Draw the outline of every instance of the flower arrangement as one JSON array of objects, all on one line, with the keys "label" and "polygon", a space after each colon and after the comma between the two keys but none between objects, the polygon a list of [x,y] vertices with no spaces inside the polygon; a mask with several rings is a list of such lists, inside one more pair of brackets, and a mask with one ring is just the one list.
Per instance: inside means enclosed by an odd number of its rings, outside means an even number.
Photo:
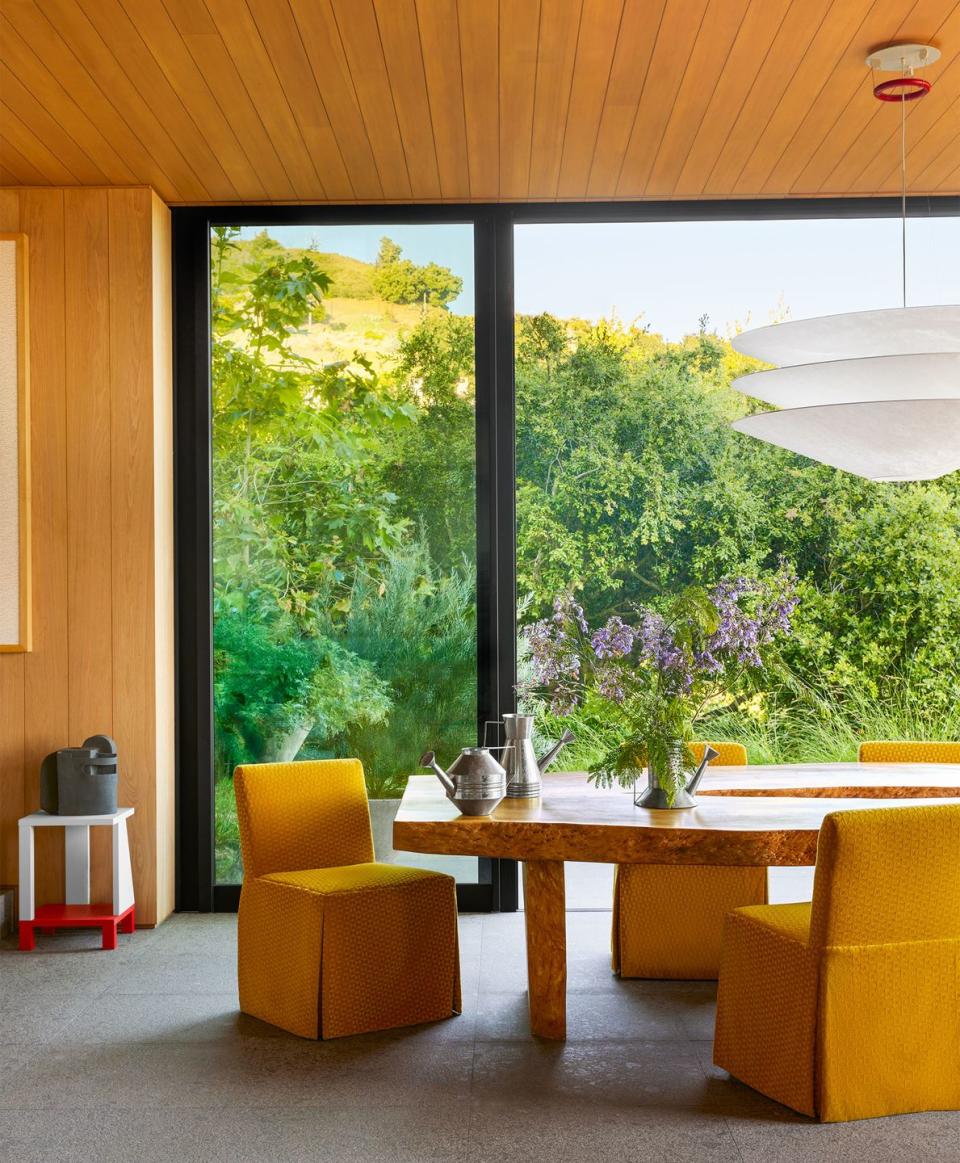
[{"label": "flower arrangement", "polygon": [[699,719],[728,700],[750,675],[772,660],[774,641],[789,633],[797,601],[796,576],[785,564],[773,576],[726,578],[710,589],[692,585],[670,601],[662,611],[647,606],[637,607],[629,622],[616,615],[591,631],[581,607],[569,593],[554,600],[554,614],[525,628],[533,679],[522,693],[547,697],[552,713],[565,716],[582,704],[606,703],[620,727],[621,739],[592,770],[589,778],[601,786],[632,786],[646,766],[672,805],[695,765],[687,744]]}]

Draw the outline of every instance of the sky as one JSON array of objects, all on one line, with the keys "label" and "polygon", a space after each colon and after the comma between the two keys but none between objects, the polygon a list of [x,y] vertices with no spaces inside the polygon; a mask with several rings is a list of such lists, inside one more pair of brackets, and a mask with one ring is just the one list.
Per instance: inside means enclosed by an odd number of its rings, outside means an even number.
[{"label": "sky", "polygon": [[[519,225],[515,232],[516,309],[524,314],[546,311],[561,317],[635,319],[671,341],[697,329],[700,316],[708,315],[710,327],[724,335],[744,326],[760,326],[787,313],[792,318],[902,305],[900,220],[896,219]],[[466,224],[399,225],[387,223],[375,226],[271,227],[269,233],[288,246],[304,246],[317,242],[320,248],[374,262],[381,236],[388,235],[402,246],[405,256],[419,264],[434,261],[451,268],[464,279],[464,290],[451,308],[458,313],[473,313],[472,229]],[[910,219],[907,226],[907,305],[960,303],[960,218]]]}]

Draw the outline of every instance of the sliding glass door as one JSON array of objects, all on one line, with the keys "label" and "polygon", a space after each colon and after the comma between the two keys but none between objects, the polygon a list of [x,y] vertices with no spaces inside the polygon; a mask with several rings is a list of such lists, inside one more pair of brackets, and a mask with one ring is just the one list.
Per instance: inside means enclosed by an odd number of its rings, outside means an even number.
[{"label": "sliding glass door", "polygon": [[[526,628],[552,613],[554,599],[573,593],[593,626],[688,586],[792,566],[803,591],[781,673],[711,709],[709,732],[745,742],[752,761],[850,759],[862,734],[955,735],[956,589],[958,486],[954,478],[920,485],[872,484],[761,444],[730,429],[729,422],[758,406],[729,386],[750,365],[728,343],[736,328],[780,318],[895,305],[899,286],[897,200],[550,206],[185,208],[174,211],[176,311],[179,844],[180,908],[231,907],[242,875],[231,774],[237,763],[356,754],[364,762],[381,856],[390,859],[391,813],[423,750],[431,747],[446,764],[516,703],[516,684],[533,701]],[[958,267],[940,260],[960,243],[960,201],[911,202],[909,294],[913,303],[956,301]],[[511,861],[423,858],[456,874],[467,908],[516,908],[517,868]],[[571,725],[578,737],[558,766],[587,769],[610,743],[611,721],[597,705],[580,709],[571,724],[533,704],[543,744]],[[569,870],[568,900],[572,907],[608,907],[609,872]]]},{"label": "sliding glass door", "polygon": [[[916,484],[869,482],[733,431],[730,422],[764,407],[730,386],[735,377],[761,366],[734,351],[731,341],[741,329],[786,320],[901,305],[900,222],[891,217],[790,217],[786,207],[782,217],[744,220],[524,223],[515,228],[518,621],[523,635],[572,596],[593,633],[617,617],[637,625],[639,607],[664,612],[687,588],[752,578],[773,584],[785,569],[798,577],[799,599],[778,664],[748,675],[703,710],[698,737],[742,743],[752,763],[854,761],[861,738],[956,738],[960,689],[950,658],[960,634],[960,473]],[[550,701],[535,694],[527,700],[544,743],[569,726],[579,740],[560,756],[561,766],[580,771],[601,765],[623,737],[615,692],[552,713]],[[944,254],[960,254],[960,217],[927,217],[909,222],[908,297],[914,306],[960,301],[960,265],[941,261]],[[613,868],[575,864],[567,873],[568,906],[610,908]]]},{"label": "sliding glass door", "polygon": [[[186,210],[177,219],[178,543],[181,799],[181,899],[186,907],[230,907],[236,903],[242,868],[232,771],[240,764],[353,756],[364,764],[378,859],[441,869],[457,877],[461,904],[479,909],[504,905],[495,861],[393,852],[392,818],[421,754],[429,748],[447,765],[463,747],[476,745],[482,721],[499,716],[496,635],[495,524],[478,500],[478,476],[492,482],[490,301],[475,307],[477,246],[475,221],[407,214],[379,222],[367,214],[315,221],[297,211],[268,224]],[[487,328],[478,378],[477,329]]]}]

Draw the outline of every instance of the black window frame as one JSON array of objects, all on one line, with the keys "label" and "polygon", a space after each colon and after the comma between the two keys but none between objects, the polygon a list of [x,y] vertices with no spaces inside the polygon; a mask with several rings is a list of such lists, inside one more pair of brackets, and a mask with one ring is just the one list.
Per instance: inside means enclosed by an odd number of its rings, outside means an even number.
[{"label": "black window frame", "polygon": [[[242,205],[179,207],[172,209],[173,226],[177,775],[176,901],[178,910],[229,911],[237,907],[240,887],[214,884],[212,641],[212,512],[209,231],[215,225],[313,226],[465,223],[474,227],[476,362],[478,727],[513,709],[516,656],[515,406],[513,227],[524,224],[634,223],[900,217],[902,201],[894,197],[740,200],[482,204]],[[518,907],[517,862],[482,860],[479,884],[457,886],[460,908],[473,911],[512,911]],[[908,217],[960,216],[960,196],[908,197]]]}]

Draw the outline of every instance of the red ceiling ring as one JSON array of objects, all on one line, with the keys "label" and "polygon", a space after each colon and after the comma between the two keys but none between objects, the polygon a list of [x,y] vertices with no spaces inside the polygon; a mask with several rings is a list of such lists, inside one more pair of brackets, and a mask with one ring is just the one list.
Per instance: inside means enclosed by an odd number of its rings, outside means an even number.
[{"label": "red ceiling ring", "polygon": [[926,95],[931,89],[931,82],[920,77],[906,76],[888,80],[877,84],[873,91],[875,97],[881,101],[892,102],[903,102],[916,100]]}]

